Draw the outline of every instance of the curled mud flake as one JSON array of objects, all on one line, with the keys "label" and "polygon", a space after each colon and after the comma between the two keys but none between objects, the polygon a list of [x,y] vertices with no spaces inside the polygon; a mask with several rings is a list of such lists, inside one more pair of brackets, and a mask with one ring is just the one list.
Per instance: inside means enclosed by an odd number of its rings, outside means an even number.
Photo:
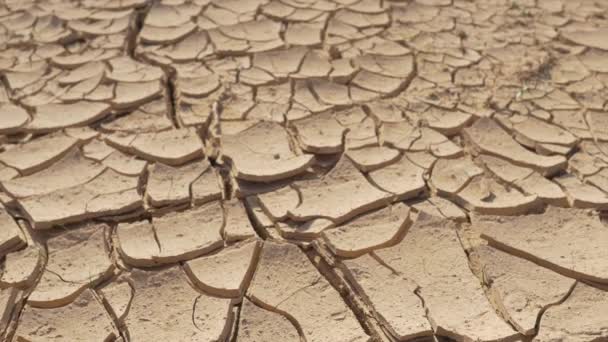
[{"label": "curled mud flake", "polygon": [[146,189],[146,196],[152,206],[159,207],[170,205],[178,205],[190,202],[191,198],[190,190],[192,185],[203,173],[207,172],[210,168],[208,161],[204,160],[205,161],[195,162],[178,167],[174,167],[160,163],[157,163],[149,167],[149,172],[148,181]]},{"label": "curled mud flake", "polygon": [[[520,257],[528,259],[538,264],[570,277],[601,283],[608,283],[608,265],[605,261],[606,249],[599,247],[607,242],[608,234],[598,216],[581,209],[564,209],[550,206],[545,213],[510,217],[491,217],[485,220],[480,220],[477,224],[483,233],[482,238],[486,239],[490,245]],[[514,229],[519,234],[513,234]],[[542,225],[537,224],[542,221]]]},{"label": "curled mud flake", "polygon": [[[536,324],[538,319],[548,307],[561,301],[566,298],[576,281],[561,275],[527,260],[519,258],[488,246],[483,245],[474,248],[469,255],[475,268],[478,268],[479,275],[488,288],[490,301],[494,303],[500,313],[504,317],[521,333],[528,336],[536,333]],[[477,221],[477,217],[473,218],[473,225]]]},{"label": "curled mud flake", "polygon": [[591,133],[595,139],[602,141],[608,141],[608,121],[606,118],[606,112],[602,111],[588,111],[586,117]]},{"label": "curled mud flake", "polygon": [[77,139],[83,143],[88,143],[92,140],[99,137],[102,134],[96,130],[92,128],[87,126],[81,127],[75,127],[67,128],[63,130],[65,134],[69,136]]},{"label": "curled mud flake", "polygon": [[281,222],[276,225],[276,229],[284,239],[288,239],[305,241],[309,241],[313,239],[318,238],[323,231],[335,225],[333,221],[323,218],[314,218],[304,222],[298,222],[290,221],[285,223]]},{"label": "curled mud flake", "polygon": [[349,95],[349,91],[347,86],[337,83],[320,80],[311,81],[312,89],[315,94],[322,103],[329,105],[348,105],[352,103],[352,101]]},{"label": "curled mud flake", "polygon": [[131,302],[134,294],[131,285],[126,281],[118,280],[120,281],[114,281],[103,287],[99,290],[101,296],[114,317],[118,322],[123,323],[127,313],[128,313]]},{"label": "curled mud flake", "polygon": [[298,206],[288,211],[289,217],[297,221],[307,221],[316,217],[326,218],[336,223],[343,222],[357,215],[379,207],[389,202],[393,195],[377,188],[368,182],[364,175],[360,173],[348,158],[342,157],[329,173],[320,178],[300,181],[295,183],[299,191],[301,201]]},{"label": "curled mud flake", "polygon": [[567,131],[559,127],[540,120],[533,117],[529,117],[522,120],[518,120],[513,123],[513,129],[516,133],[516,138],[524,138],[519,140],[530,141],[535,142],[529,147],[538,149],[537,144],[554,144],[570,148],[574,147],[577,143],[576,137]]},{"label": "curled mud flake", "polygon": [[208,31],[209,38],[213,46],[219,47],[215,51],[216,53],[231,54],[241,54],[245,52],[251,48],[251,47],[246,40],[240,40],[231,38],[224,34],[218,29],[213,29]]},{"label": "curled mud flake", "polygon": [[574,43],[593,48],[604,50],[608,50],[608,42],[606,42],[605,38],[608,34],[608,29],[604,28],[599,28],[594,30],[586,31],[582,31],[562,32],[562,37]]},{"label": "curled mud flake", "polygon": [[218,172],[215,168],[209,167],[198,178],[191,183],[190,190],[191,201],[194,205],[198,205],[221,199],[225,193],[224,185],[222,183],[222,179]]},{"label": "curled mud flake", "polygon": [[253,66],[266,71],[270,73],[274,78],[278,79],[287,77],[297,72],[307,52],[307,49],[297,47],[292,49],[263,52],[254,54],[252,64]]},{"label": "curled mud flake", "polygon": [[162,99],[158,99],[139,106],[136,110],[128,112],[126,115],[120,116],[110,121],[105,121],[101,123],[101,128],[107,132],[140,133],[157,132],[168,130],[172,128],[172,123],[166,112],[167,109],[166,104]]},{"label": "curled mud flake", "polygon": [[200,77],[190,78],[179,78],[177,86],[179,89],[180,93],[188,96],[203,97],[217,90],[221,86],[220,81],[218,75],[212,75]]},{"label": "curled mud flake", "polygon": [[268,122],[261,122],[239,133],[222,137],[222,147],[225,159],[230,161],[234,167],[233,171],[236,177],[240,179],[257,182],[269,182],[286,178],[302,173],[314,161],[314,156],[310,154],[297,154],[293,151],[286,131],[279,124]]},{"label": "curled mud flake", "polygon": [[364,104],[369,113],[380,121],[384,123],[385,122],[390,122],[392,123],[405,121],[405,117],[401,106],[394,103],[390,100],[381,100]]},{"label": "curled mud flake", "polygon": [[236,39],[264,42],[265,41],[269,41],[275,39],[280,39],[279,32],[281,27],[280,23],[269,20],[265,20],[253,21],[222,27],[219,29],[227,36]]},{"label": "curled mud flake", "polygon": [[[539,332],[535,340],[541,342],[554,341],[562,339],[567,339],[570,341],[580,342],[592,340],[600,340],[608,338],[608,323],[604,317],[596,313],[608,311],[608,292],[604,290],[579,282],[570,295],[564,302],[558,305],[550,307],[542,316],[539,327]],[[572,311],[577,313],[577,319],[572,319],[571,315]]]},{"label": "curled mud flake", "polygon": [[119,333],[113,324],[111,318],[92,290],[87,288],[72,302],[64,306],[53,308],[38,308],[27,305],[20,316],[15,335],[16,340],[59,340],[68,338],[73,341],[82,342],[96,340],[112,340],[118,337]]},{"label": "curled mud flake", "polygon": [[200,207],[181,212],[174,212],[158,218],[153,218],[151,223],[147,222],[141,222],[130,224],[120,224],[117,229],[117,234],[119,242],[119,251],[127,263],[137,266],[151,266],[178,262],[191,259],[211,252],[221,247],[223,243],[221,233],[224,223],[223,212],[219,202],[213,202]]},{"label": "curled mud flake", "polygon": [[576,110],[580,109],[580,104],[567,93],[561,90],[555,90],[542,97],[536,98],[532,101],[541,108],[548,111],[559,110]]},{"label": "curled mud flake", "polygon": [[329,76],[332,81],[340,83],[344,83],[351,79],[357,71],[351,63],[350,59],[344,58],[336,59],[331,61],[332,66],[332,70]]},{"label": "curled mud flake", "polygon": [[563,127],[576,136],[581,139],[591,139],[592,135],[590,130],[585,120],[585,116],[583,112],[575,110],[552,110],[551,114],[553,118],[553,122],[562,127]]},{"label": "curled mud flake", "polygon": [[567,198],[567,200],[570,206],[576,208],[596,208],[602,210],[608,208],[608,195],[597,187],[582,182],[575,176],[569,174],[565,174],[555,178],[554,181],[561,186]]},{"label": "curled mud flake", "polygon": [[68,104],[49,104],[38,106],[32,120],[25,126],[25,130],[30,132],[41,133],[48,132],[68,127],[85,125],[101,119],[108,115],[110,111],[110,107],[108,104],[85,101],[79,101]]},{"label": "curled mud flake", "polygon": [[405,120],[401,122],[385,123],[382,125],[384,143],[392,147],[402,150],[413,152],[421,152],[425,151],[430,153],[437,157],[453,158],[462,155],[462,148],[437,131],[433,129],[425,127],[416,127]]},{"label": "curled mud flake", "polygon": [[608,66],[606,66],[605,61],[608,56],[608,51],[604,51],[597,49],[590,49],[578,56],[580,60],[589,70],[597,72],[601,72],[603,73],[608,72]]},{"label": "curled mud flake", "polygon": [[147,13],[144,25],[147,25],[159,27],[173,27],[185,24],[190,21],[190,17],[187,5],[167,5],[159,3],[152,6],[149,12]]},{"label": "curled mud flake", "polygon": [[354,104],[355,103],[363,103],[371,101],[380,99],[383,94],[378,92],[363,88],[352,84],[349,88],[349,94]]},{"label": "curled mud flake", "polygon": [[112,145],[129,153],[134,154],[144,159],[163,163],[174,166],[182,165],[192,160],[202,158],[204,155],[202,142],[196,132],[193,128],[185,128],[181,129],[169,130],[159,132],[138,134],[131,136],[124,140],[117,137],[110,136],[106,141]]},{"label": "curled mud flake", "polygon": [[414,71],[414,60],[411,55],[401,56],[391,56],[369,55],[364,55],[355,59],[355,64],[367,71],[385,76],[400,78],[406,80],[410,78]]},{"label": "curled mud flake", "polygon": [[93,19],[75,20],[68,22],[68,26],[73,29],[82,33],[96,35],[115,34],[123,32],[127,30],[130,22],[129,12],[123,12],[127,14],[122,17],[115,18],[101,19],[97,20]]},{"label": "curled mud flake", "polygon": [[357,168],[363,172],[368,172],[383,168],[384,167],[398,161],[400,157],[399,151],[385,146],[369,146],[356,149],[348,149],[345,153],[348,157],[357,167]]},{"label": "curled mud flake", "polygon": [[46,241],[48,258],[46,265],[40,280],[28,298],[28,303],[33,306],[40,307],[58,307],[70,303],[81,291],[110,277],[114,268],[105,244],[105,230],[109,228],[105,225],[92,225],[67,232]]},{"label": "curled mud flake", "polygon": [[582,178],[595,174],[604,168],[608,166],[607,162],[600,158],[592,155],[583,151],[578,151],[572,155],[568,161],[569,170],[579,177]]},{"label": "curled mud flake", "polygon": [[153,258],[160,254],[160,248],[152,226],[149,222],[142,221],[133,223],[120,223],[117,228],[117,238],[119,243],[118,250],[122,259],[127,263],[133,265],[153,265]]},{"label": "curled mud flake", "polygon": [[61,133],[47,135],[21,144],[15,145],[12,149],[8,149],[0,153],[0,161],[3,163],[16,169],[23,175],[27,175],[41,170],[47,167],[51,164],[55,162],[79,143],[78,139],[66,135]]},{"label": "curled mud flake", "polygon": [[42,270],[44,261],[42,250],[36,246],[27,246],[29,247],[10,253],[6,254],[4,265],[4,269],[0,278],[0,286],[5,287],[15,287],[23,289],[30,288],[34,283]]},{"label": "curled mud flake", "polygon": [[433,331],[426,314],[423,303],[416,293],[418,286],[410,279],[403,275],[394,272],[386,267],[368,253],[355,259],[344,261],[347,277],[353,282],[360,293],[371,305],[382,323],[392,337],[400,341],[433,336]]},{"label": "curled mud flake", "polygon": [[259,262],[248,292],[248,297],[256,304],[268,310],[283,314],[291,318],[308,341],[332,341],[336,340],[361,341],[366,341],[370,338],[364,331],[352,312],[337,292],[317,270],[302,251],[295,245],[283,243],[265,242],[261,252]]},{"label": "curled mud flake", "polygon": [[[92,180],[104,171],[105,167],[99,163],[86,159],[78,149],[73,149],[64,156],[58,161],[45,169],[36,173],[23,177],[16,178],[2,183],[2,188],[11,196],[17,199],[47,194],[56,191],[84,184]],[[66,174],[74,174],[70,177],[66,177]]]},{"label": "curled mud flake", "polygon": [[332,70],[332,66],[330,62],[330,57],[327,53],[316,50],[311,50],[313,51],[308,52],[301,64],[297,74],[293,75],[293,78],[325,78],[329,75]]},{"label": "curled mud flake", "polygon": [[517,165],[526,166],[530,167],[538,171],[542,174],[553,174],[564,169],[567,160],[562,156],[544,156],[533,153],[525,149],[509,136],[507,132],[500,127],[493,119],[481,118],[475,122],[472,126],[464,130],[464,134],[475,150],[508,159]]},{"label": "curled mud flake", "polygon": [[[332,105],[326,104],[321,103],[319,99],[314,94],[306,81],[301,81],[295,80],[293,99],[292,112],[299,108],[301,112],[302,110],[306,114],[299,114],[305,117],[310,115],[314,113],[320,113],[332,107]],[[287,118],[291,120],[297,120],[300,116],[289,112],[287,114]]]},{"label": "curled mud flake", "polygon": [[409,229],[404,239],[398,245],[373,252],[396,272],[419,286],[418,294],[424,302],[428,317],[437,335],[457,339],[466,339],[487,341],[513,338],[518,334],[497,315],[484,293],[478,281],[470,271],[468,261],[457,236],[455,223],[420,212],[415,223]]},{"label": "curled mud flake", "polygon": [[7,181],[15,178],[19,176],[19,172],[15,169],[7,166],[4,166],[0,165],[0,182]]},{"label": "curled mud flake", "polygon": [[296,187],[287,186],[282,188],[258,195],[260,206],[269,217],[276,221],[282,220],[286,218],[289,211],[295,209],[300,203],[300,195]]},{"label": "curled mud flake", "polygon": [[605,192],[608,190],[608,169],[603,169],[598,172],[597,173],[586,178],[587,183],[588,183],[600,189]]},{"label": "curled mud flake", "polygon": [[[336,119],[347,129],[344,141],[347,150],[360,148],[370,146],[378,146],[378,139],[375,122],[372,117],[365,117],[359,122],[355,121],[345,120],[345,116],[350,116],[347,110],[346,114],[344,112],[336,114]],[[355,107],[354,111],[357,112],[361,110],[359,107]]]},{"label": "curled mud flake", "polygon": [[343,136],[346,129],[328,113],[316,115],[307,118],[293,122],[297,135],[297,139],[302,149],[308,152],[318,154],[329,154],[342,152],[342,146]]},{"label": "curled mud flake", "polygon": [[254,67],[250,69],[245,70],[240,73],[240,81],[248,85],[254,86],[258,86],[265,85],[271,83],[275,79],[272,74],[259,68]]},{"label": "curled mud flake", "polygon": [[453,69],[449,67],[442,63],[435,63],[428,61],[421,60],[418,66],[418,76],[423,79],[434,84],[442,86],[448,86],[452,81],[452,77]]},{"label": "curled mud flake", "polygon": [[[573,82],[580,81],[591,75],[583,63],[577,58],[573,56],[574,57],[567,57],[561,58],[557,61],[555,65],[551,70],[551,75],[552,81],[558,84],[568,84]],[[605,32],[608,33],[608,30]]]},{"label": "curled mud flake", "polygon": [[440,195],[452,196],[458,193],[475,177],[483,174],[483,169],[474,164],[472,160],[465,157],[455,159],[440,159],[433,165],[432,175],[430,180],[435,191]]},{"label": "curled mud flake", "polygon": [[7,213],[4,206],[0,206],[0,258],[13,251],[15,251],[25,246],[26,246],[26,238],[24,234],[19,226],[15,221],[12,216]]},{"label": "curled mud flake", "polygon": [[255,269],[261,243],[254,240],[231,247],[228,247],[213,255],[190,260],[184,264],[185,271],[189,274],[196,286],[210,294],[221,297],[229,297],[234,298],[243,295]]},{"label": "curled mud flake", "polygon": [[142,42],[149,43],[171,43],[176,42],[196,30],[197,26],[193,22],[188,22],[178,26],[170,27],[157,27],[149,25],[145,25],[142,30],[139,36]]},{"label": "curled mud flake", "polygon": [[523,214],[537,208],[541,204],[537,195],[526,195],[514,188],[508,187],[485,175],[481,175],[473,178],[453,199],[458,202],[469,210],[484,214],[499,215],[514,215]]},{"label": "curled mud flake", "polygon": [[133,108],[143,104],[161,96],[164,90],[162,88],[163,85],[161,81],[153,80],[154,81],[132,83],[126,82],[121,82],[117,83],[114,91],[116,94],[112,100],[112,105],[115,110],[121,110]]},{"label": "curled mud flake", "polygon": [[99,74],[94,77],[81,81],[73,85],[68,86],[65,92],[60,95],[60,99],[64,101],[68,101],[81,100],[86,98],[88,94],[92,93],[97,87],[99,87],[103,78],[103,74]]},{"label": "curled mud flake", "polygon": [[251,214],[251,221],[254,226],[260,230],[262,235],[266,235],[268,229],[274,230],[274,223],[272,219],[265,213],[261,206],[257,197],[253,196],[245,197],[245,202]]},{"label": "curled mud flake", "polygon": [[58,82],[62,84],[75,84],[99,75],[104,73],[106,69],[105,63],[101,62],[90,62],[92,63],[87,63],[72,70],[65,71],[58,77]]},{"label": "curled mud flake", "polygon": [[439,197],[431,197],[426,200],[411,205],[413,208],[420,212],[424,212],[429,215],[453,220],[458,222],[462,222],[468,220],[467,214],[460,208],[456,205],[450,201]]},{"label": "curled mud flake", "polygon": [[485,167],[495,176],[518,189],[525,194],[530,195],[536,195],[540,199],[550,204],[563,206],[567,204],[567,200],[566,195],[562,189],[555,183],[544,177],[537,172],[531,169],[514,165],[503,159],[485,155],[481,155],[478,159],[482,162]]},{"label": "curled mud flake", "polygon": [[108,145],[101,139],[93,139],[82,147],[82,153],[84,157],[100,162],[109,156],[115,149]]},{"label": "curled mud flake", "polygon": [[166,268],[143,270],[134,270],[127,276],[133,287],[134,293],[129,310],[124,322],[132,341],[164,340],[169,341],[203,340],[208,341],[222,341],[228,336],[233,319],[232,314],[233,301],[229,299],[212,297],[199,292],[190,285],[187,277],[179,265]]},{"label": "curled mud flake", "polygon": [[18,132],[29,120],[29,115],[26,110],[20,107],[16,106],[12,104],[5,103],[0,105],[0,134],[9,134]]},{"label": "curled mud flake", "polygon": [[71,68],[80,67],[89,63],[93,63],[97,61],[101,61],[115,56],[118,54],[118,50],[110,50],[104,51],[103,49],[95,48],[90,48],[85,50],[77,52],[71,53],[66,53],[54,56],[51,59],[52,62],[64,68]]},{"label": "curled mud flake", "polygon": [[279,339],[286,342],[300,342],[300,337],[296,328],[285,316],[279,313],[264,309],[256,305],[248,299],[244,298],[241,308],[239,326],[237,338],[240,341],[249,342],[253,342]]},{"label": "curled mud flake", "polygon": [[119,151],[113,151],[107,158],[103,160],[102,164],[118,173],[130,176],[137,176],[141,175],[144,171],[147,165],[146,161],[130,155],[123,153]]},{"label": "curled mud flake", "polygon": [[[244,120],[249,112],[256,106],[256,102],[253,99],[252,90],[246,89],[245,91],[239,92],[235,91],[235,94],[233,94],[227,99],[222,103],[222,110],[220,115],[222,120]],[[213,109],[213,104],[209,107]],[[201,107],[199,106],[194,108],[197,109]],[[212,114],[212,111],[208,112]]]},{"label": "curled mud flake", "polygon": [[256,235],[254,228],[249,218],[244,205],[240,200],[233,200],[222,203],[226,216],[226,220],[223,232],[224,234],[224,239],[229,242],[245,240]]},{"label": "curled mud flake", "polygon": [[19,200],[18,204],[25,216],[35,229],[48,229],[55,225],[64,224],[97,217],[125,213],[140,208],[143,200],[138,192],[138,177],[132,177],[121,175],[111,170],[105,170],[96,178],[85,184],[52,192],[47,194],[29,197]]},{"label": "curled mud flake", "polygon": [[417,197],[426,192],[426,184],[424,178],[426,170],[410,161],[406,156],[402,156],[400,160],[374,171],[371,171],[368,175],[369,180],[377,187],[382,190],[391,193],[395,195],[398,200],[403,200]]},{"label": "curled mud flake", "polygon": [[[440,133],[447,136],[452,136],[460,132],[468,124],[472,121],[474,115],[457,110],[454,111],[441,109],[436,107],[431,107],[423,113],[412,115],[418,118],[419,121],[427,121],[430,128],[436,130]],[[410,116],[410,113],[406,113],[407,116]]]},{"label": "curled mud flake", "polygon": [[386,122],[382,125],[383,137],[385,144],[401,150],[409,150],[414,142],[420,138],[421,134],[419,130],[415,126],[404,120],[400,121],[392,122]]},{"label": "curled mud flake", "polygon": [[372,250],[380,248],[396,243],[411,223],[409,216],[409,208],[401,203],[400,203],[360,216],[340,226],[323,231],[322,235],[332,252],[341,257],[355,257],[366,253]]},{"label": "curled mud flake", "polygon": [[484,166],[491,172],[499,178],[509,183],[513,183],[519,180],[525,179],[525,178],[530,176],[534,172],[532,169],[524,167],[514,165],[503,159],[487,155],[480,155],[476,160],[480,162]]},{"label": "curled mud flake", "polygon": [[387,94],[392,95],[398,91],[406,84],[406,80],[374,73],[366,70],[362,70],[357,74],[353,80],[353,84],[358,86],[363,89],[375,92],[382,94]]}]

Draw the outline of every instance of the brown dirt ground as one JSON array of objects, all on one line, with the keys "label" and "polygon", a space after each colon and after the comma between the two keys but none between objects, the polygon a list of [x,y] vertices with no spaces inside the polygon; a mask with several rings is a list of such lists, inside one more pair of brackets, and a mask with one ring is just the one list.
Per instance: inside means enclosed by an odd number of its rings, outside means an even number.
[{"label": "brown dirt ground", "polygon": [[118,341],[326,342],[393,341],[512,341],[567,342],[608,341],[608,229],[603,219],[608,208],[608,0],[4,0],[0,2],[0,340],[41,342]]}]

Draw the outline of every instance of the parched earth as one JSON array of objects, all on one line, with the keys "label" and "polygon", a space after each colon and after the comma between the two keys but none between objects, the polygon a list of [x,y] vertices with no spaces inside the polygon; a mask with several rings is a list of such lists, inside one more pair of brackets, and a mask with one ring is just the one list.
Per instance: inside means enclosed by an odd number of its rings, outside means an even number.
[{"label": "parched earth", "polygon": [[235,342],[481,341],[608,342],[608,228],[601,213],[608,208],[608,0],[2,0],[0,10],[0,341],[226,341]]}]

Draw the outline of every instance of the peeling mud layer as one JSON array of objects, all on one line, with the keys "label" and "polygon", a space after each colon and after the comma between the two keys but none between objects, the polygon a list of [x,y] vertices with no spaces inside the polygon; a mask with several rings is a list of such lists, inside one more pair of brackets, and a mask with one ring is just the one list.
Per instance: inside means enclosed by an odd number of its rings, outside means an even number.
[{"label": "peeling mud layer", "polygon": [[215,342],[358,342],[433,341],[608,342],[608,94],[608,0],[0,0],[0,342],[94,342],[204,341]]}]

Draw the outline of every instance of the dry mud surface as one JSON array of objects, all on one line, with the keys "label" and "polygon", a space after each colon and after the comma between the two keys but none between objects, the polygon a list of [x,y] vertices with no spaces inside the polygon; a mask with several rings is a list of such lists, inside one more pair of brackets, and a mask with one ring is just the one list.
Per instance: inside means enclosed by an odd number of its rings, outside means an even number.
[{"label": "dry mud surface", "polygon": [[236,342],[485,341],[608,342],[608,228],[603,214],[608,208],[608,0],[0,0],[0,341],[82,341],[217,341]]}]

